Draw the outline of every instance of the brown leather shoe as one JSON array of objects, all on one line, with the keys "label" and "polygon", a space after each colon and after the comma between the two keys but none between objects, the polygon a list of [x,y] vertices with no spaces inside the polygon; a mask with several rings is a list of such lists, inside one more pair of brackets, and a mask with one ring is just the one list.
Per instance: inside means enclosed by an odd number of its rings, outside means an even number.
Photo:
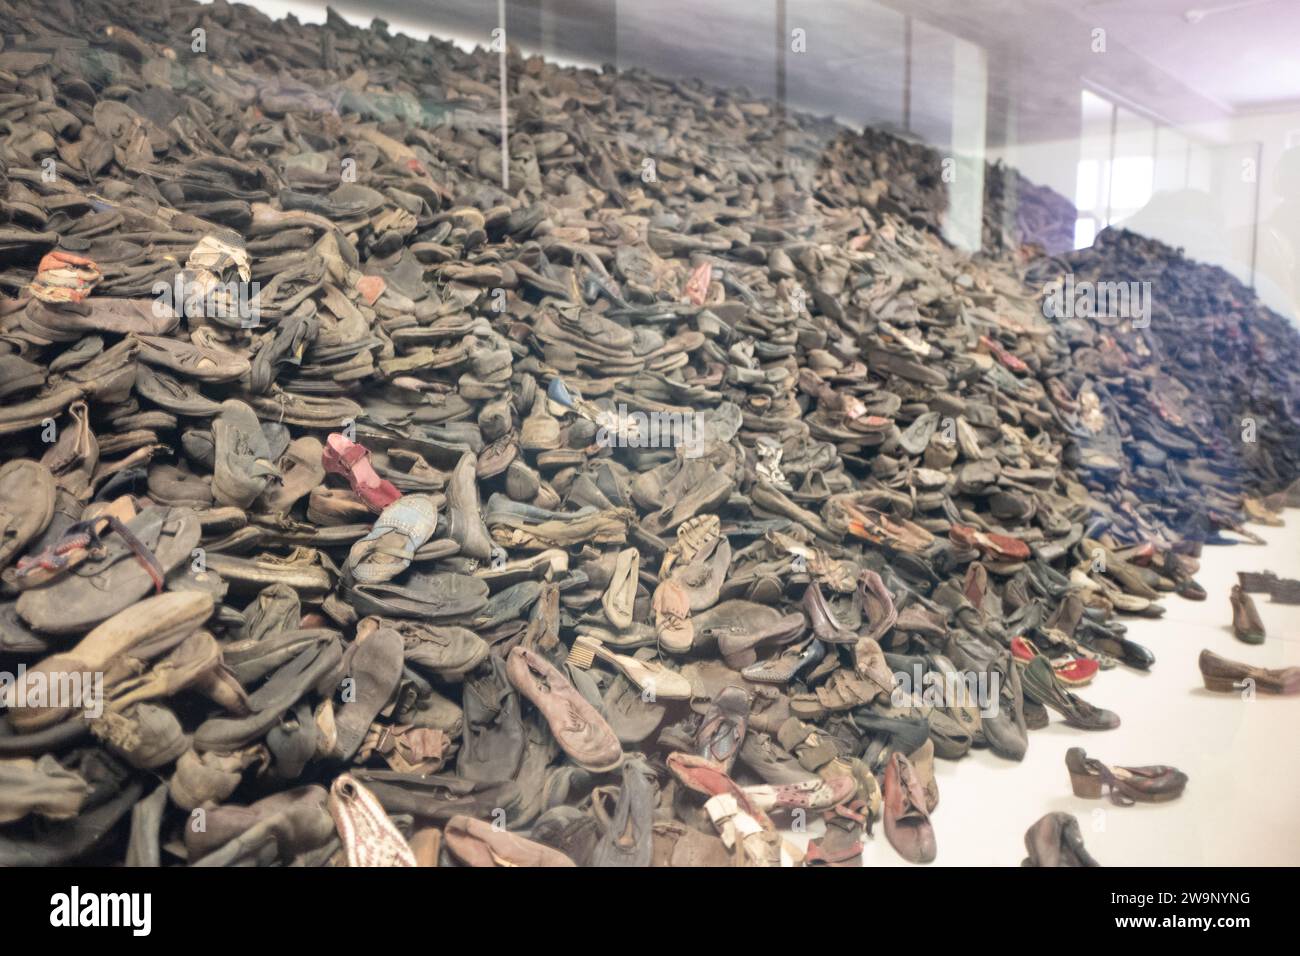
[{"label": "brown leather shoe", "polygon": [[[136,603],[105,621],[66,651],[52,655],[27,670],[28,680],[37,674],[49,675],[47,681],[66,674],[102,674],[105,694],[134,673],[140,664],[170,650],[199,628],[212,612],[215,602],[210,594],[197,591],[182,591],[162,594]],[[27,733],[55,724],[76,710],[77,706],[55,705],[52,700],[48,706],[11,707],[8,718],[17,731]]]},{"label": "brown leather shoe", "polygon": [[729,686],[721,691],[714,700],[696,734],[696,748],[700,756],[717,764],[729,773],[739,753],[747,731],[750,697],[741,687]]},{"label": "brown leather shoe", "polygon": [[1300,694],[1300,667],[1295,666],[1278,669],[1266,669],[1239,663],[1217,655],[1207,649],[1202,651],[1198,661],[1206,689],[1214,691],[1229,692],[1250,687],[1264,693],[1287,695]]},{"label": "brown leather shoe", "polygon": [[806,589],[803,596],[802,605],[811,626],[818,639],[830,644],[851,644],[856,642],[858,638],[856,630],[844,625],[834,614],[818,583],[814,580]]},{"label": "brown leather shoe", "polygon": [[1088,757],[1082,748],[1075,747],[1067,751],[1065,760],[1075,796],[1097,798],[1101,796],[1104,788],[1109,790],[1111,800],[1118,806],[1127,806],[1137,802],[1164,802],[1181,796],[1188,781],[1187,775],[1172,767],[1162,765],[1135,767],[1110,767],[1097,760]]},{"label": "brown leather shoe", "polygon": [[1235,636],[1244,643],[1259,644],[1265,640],[1265,629],[1253,600],[1239,585],[1234,585],[1230,593],[1230,599],[1233,615],[1232,625]]},{"label": "brown leather shoe", "polygon": [[1077,818],[1068,813],[1056,812],[1047,814],[1034,823],[1025,834],[1025,844],[1029,855],[1020,865],[1027,867],[1096,867],[1100,865],[1088,852],[1084,846]]},{"label": "brown leather shoe", "polygon": [[865,636],[874,641],[880,641],[896,623],[898,616],[892,596],[878,573],[864,569],[858,583],[858,596],[870,629]]},{"label": "brown leather shoe", "polygon": [[574,861],[557,850],[496,827],[490,823],[463,815],[456,815],[449,820],[443,833],[446,848],[463,864],[473,867],[575,867]]},{"label": "brown leather shoe", "polygon": [[653,825],[653,849],[651,865],[655,867],[727,867],[733,865],[733,857],[719,838],[675,821],[656,821]]},{"label": "brown leather shoe", "polygon": [[884,789],[884,822],[887,839],[902,857],[913,863],[929,863],[935,859],[937,851],[933,829],[930,823],[926,794],[912,764],[902,753],[894,752],[886,767]]},{"label": "brown leather shoe", "polygon": [[605,772],[617,768],[623,760],[622,748],[617,736],[593,705],[577,691],[565,676],[541,654],[517,645],[507,657],[506,673],[512,685],[535,705],[549,724],[561,748],[579,765],[594,772]]}]

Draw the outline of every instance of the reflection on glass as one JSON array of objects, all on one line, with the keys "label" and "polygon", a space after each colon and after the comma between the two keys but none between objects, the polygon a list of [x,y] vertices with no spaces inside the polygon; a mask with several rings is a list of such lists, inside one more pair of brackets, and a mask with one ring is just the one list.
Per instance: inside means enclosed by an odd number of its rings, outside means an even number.
[{"label": "reflection on glass", "polygon": [[1080,216],[1075,222],[1074,245],[1076,249],[1083,249],[1091,246],[1096,236],[1097,230],[1097,221],[1090,216]]},{"label": "reflection on glass", "polygon": [[1154,167],[1154,158],[1149,156],[1118,156],[1112,164],[1110,205],[1112,222],[1117,222],[1136,211],[1151,198]]}]

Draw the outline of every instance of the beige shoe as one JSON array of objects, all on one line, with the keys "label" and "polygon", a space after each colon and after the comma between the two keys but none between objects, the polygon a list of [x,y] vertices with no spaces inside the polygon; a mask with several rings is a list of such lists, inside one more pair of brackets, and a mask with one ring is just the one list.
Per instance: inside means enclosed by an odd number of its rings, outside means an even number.
[{"label": "beige shoe", "polygon": [[[138,602],[99,625],[68,651],[53,655],[27,670],[29,686],[33,675],[41,674],[45,682],[62,686],[74,675],[99,675],[105,693],[132,674],[139,661],[147,661],[170,650],[200,627],[213,612],[214,598],[204,591],[167,592]],[[29,733],[52,725],[87,705],[94,706],[94,701],[83,700],[80,707],[77,702],[64,702],[57,706],[13,706],[9,713],[11,724],[21,733]]]},{"label": "beige shoe", "polygon": [[793,867],[802,864],[803,853],[783,839],[778,832],[765,828],[752,816],[740,808],[737,797],[730,793],[721,793],[709,798],[704,805],[709,818],[714,824],[724,845],[735,852],[736,865],[746,867]]},{"label": "beige shoe", "polygon": [[416,867],[438,867],[442,845],[442,831],[432,827],[427,827],[415,832],[408,842],[415,857]]},{"label": "beige shoe", "polygon": [[0,824],[7,824],[35,815],[51,820],[64,820],[77,816],[92,788],[77,772],[63,768],[53,756],[46,754],[37,759],[18,757],[0,759]]},{"label": "beige shoe", "polygon": [[579,693],[561,671],[540,654],[517,645],[507,657],[505,671],[510,683],[535,706],[550,726],[557,742],[574,763],[593,772],[607,772],[621,765],[624,755],[619,739],[599,711]]},{"label": "beige shoe", "polygon": [[529,416],[525,417],[521,425],[520,442],[521,447],[526,450],[537,451],[553,450],[559,448],[561,443],[561,429],[559,421],[548,410],[545,390],[538,388]]},{"label": "beige shoe", "polygon": [[310,490],[307,511],[308,520],[321,526],[370,525],[374,519],[374,513],[362,499],[350,490],[333,488],[318,485]]},{"label": "beige shoe", "polygon": [[4,567],[21,553],[31,541],[43,532],[53,517],[55,494],[55,480],[47,467],[32,460],[21,459],[9,462],[0,468],[0,568]]},{"label": "beige shoe", "polygon": [[221,662],[221,649],[211,633],[200,629],[187,637],[173,650],[142,674],[123,680],[115,686],[107,705],[110,710],[121,711],[139,702],[169,697],[177,692],[200,684],[204,678],[217,669]]},{"label": "beige shoe", "polygon": [[685,676],[660,663],[614,653],[605,648],[601,641],[588,635],[581,635],[575,638],[568,659],[569,663],[584,669],[589,668],[596,657],[610,664],[626,677],[633,685],[651,700],[689,700],[692,696],[692,685]]},{"label": "beige shoe", "polygon": [[265,746],[261,743],[227,753],[212,751],[198,752],[190,750],[181,755],[168,782],[168,790],[172,802],[183,809],[192,810],[198,807],[221,803],[235,791],[241,782],[243,771],[254,764],[267,764],[270,758]]},{"label": "beige shoe", "polygon": [[325,475],[322,459],[323,446],[316,437],[305,436],[292,441],[277,463],[280,481],[272,481],[260,499],[259,508],[273,514],[287,514],[299,500],[321,486]]},{"label": "beige shoe", "polygon": [[636,548],[626,548],[618,554],[609,585],[602,597],[602,605],[609,620],[616,629],[623,630],[632,625],[640,564],[640,555]]},{"label": "beige shoe", "polygon": [[690,616],[690,603],[685,591],[674,581],[662,581],[654,593],[653,604],[656,631],[661,647],[669,652],[683,654],[690,651],[694,642],[694,629]]}]

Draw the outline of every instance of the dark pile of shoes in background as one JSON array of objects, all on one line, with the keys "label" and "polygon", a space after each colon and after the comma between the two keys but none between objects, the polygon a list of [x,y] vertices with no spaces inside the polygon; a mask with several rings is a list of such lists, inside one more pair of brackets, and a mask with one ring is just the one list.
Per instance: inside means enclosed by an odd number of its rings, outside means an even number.
[{"label": "dark pile of shoes in background", "polygon": [[[1187,530],[1221,531],[1278,507],[1241,494],[1276,491],[1295,475],[1295,336],[1215,272],[1117,241],[1069,260],[1078,272],[1150,271],[1160,307],[1150,329],[1043,319],[1040,288],[1060,265],[967,257],[938,239],[944,188],[934,153],[877,132],[858,134],[693,82],[559,69],[511,54],[508,190],[494,112],[497,56],[346,25],[273,22],[246,6],[1,0],[0,285],[0,523],[0,663],[8,677],[0,726],[0,862],[231,865],[857,865],[873,831],[915,863],[934,859],[935,763],[983,747],[1017,761],[1052,710],[1075,728],[1110,730],[1120,719],[1071,692],[1102,669],[1152,664],[1115,612],[1159,613],[1163,593],[1200,597]],[[1051,820],[1033,830],[1035,860],[1082,859],[1077,831]],[[1221,431],[1246,407],[1260,417],[1258,451],[1235,448]],[[1231,336],[1233,379],[1252,401],[1218,393],[1220,336]],[[56,696],[82,676],[103,691],[97,707]],[[936,681],[974,693],[926,694]]]},{"label": "dark pile of shoes in background", "polygon": [[[1186,536],[1200,539],[1234,522],[1244,493],[1276,493],[1288,487],[1300,469],[1300,338],[1290,322],[1259,304],[1250,290],[1220,268],[1197,264],[1161,243],[1126,231],[1107,229],[1091,247],[1055,260],[1039,259],[1030,266],[1029,276],[1049,280],[1069,271],[1079,281],[1105,282],[1118,275],[1128,282],[1149,282],[1152,313],[1147,329],[1104,318],[1061,331],[1070,340],[1076,372],[1093,380],[1105,415],[1111,448],[1131,458],[1134,492],[1170,526]],[[1251,519],[1267,519],[1249,496],[1244,503]]]},{"label": "dark pile of shoes in background", "polygon": [[999,162],[985,166],[983,250],[1006,255],[1024,254],[1031,251],[1059,254],[1074,249],[1074,232],[1077,210],[1069,200],[1049,188],[1032,183],[1017,171]]}]

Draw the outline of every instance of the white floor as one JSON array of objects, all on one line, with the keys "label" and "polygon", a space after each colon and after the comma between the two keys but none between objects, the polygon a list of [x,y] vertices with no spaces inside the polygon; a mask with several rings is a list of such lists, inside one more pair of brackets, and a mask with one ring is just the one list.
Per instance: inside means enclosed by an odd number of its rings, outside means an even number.
[{"label": "white floor", "polygon": [[[1149,674],[1121,666],[1101,674],[1079,693],[1088,701],[1120,713],[1123,723],[1116,731],[1088,732],[1066,727],[1055,714],[1049,727],[1032,733],[1024,762],[1013,763],[980,749],[958,761],[935,761],[941,800],[932,817],[938,849],[937,865],[1018,865],[1024,856],[1023,836],[1027,828],[1046,812],[1065,811],[1078,816],[1088,848],[1102,865],[1165,866],[1300,865],[1300,697],[1242,696],[1205,691],[1196,661],[1204,647],[1235,660],[1269,668],[1300,665],[1300,606],[1271,604],[1267,594],[1254,597],[1269,636],[1262,646],[1248,646],[1232,635],[1229,593],[1238,570],[1271,570],[1284,577],[1300,578],[1300,510],[1292,509],[1285,528],[1250,526],[1269,544],[1204,548],[1198,579],[1209,595],[1200,604],[1169,596],[1163,619],[1125,618],[1131,638],[1151,649],[1158,659]],[[1183,797],[1171,803],[1117,807],[1108,801],[1074,797],[1064,764],[1065,751],[1075,745],[1110,765],[1170,764],[1191,777]],[[879,825],[863,856],[866,866],[909,865],[892,850]]]}]

